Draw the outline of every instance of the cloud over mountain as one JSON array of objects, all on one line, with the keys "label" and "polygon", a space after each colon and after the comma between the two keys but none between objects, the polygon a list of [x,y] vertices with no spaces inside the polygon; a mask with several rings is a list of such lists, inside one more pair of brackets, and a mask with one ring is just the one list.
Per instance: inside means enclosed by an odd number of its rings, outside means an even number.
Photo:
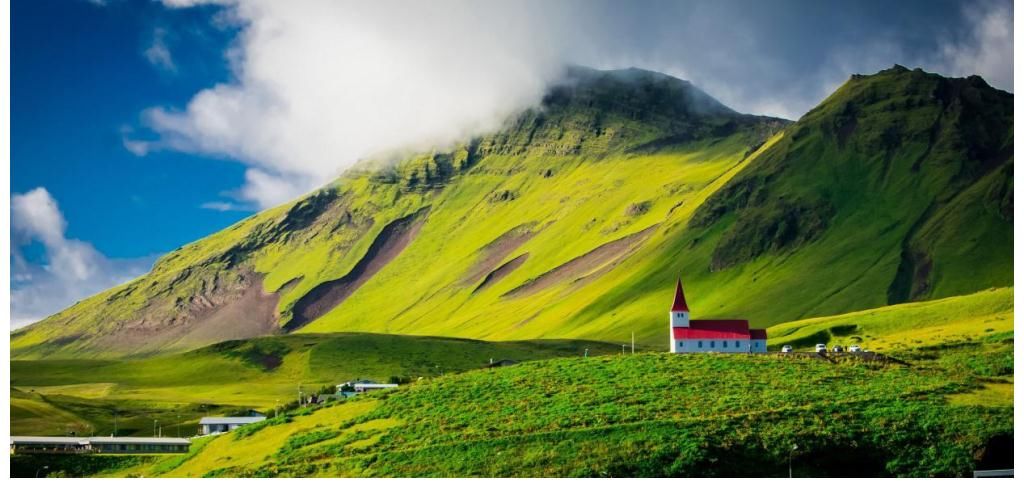
[{"label": "cloud over mountain", "polygon": [[[564,64],[575,63],[602,68],[639,66],[686,78],[737,111],[796,118],[835,89],[852,73],[871,73],[896,63],[957,76],[977,72],[999,87],[1012,88],[1012,4],[990,0],[962,4],[923,5],[911,2],[868,1],[828,6],[794,0],[788,8],[737,1],[619,3],[610,1],[518,2],[369,2],[240,0],[164,0],[165,6],[177,8],[213,3],[224,7],[214,22],[239,28],[239,35],[225,55],[234,77],[197,92],[183,108],[156,106],[143,111],[142,124],[160,138],[149,141],[127,136],[124,145],[139,156],[163,148],[237,159],[249,165],[244,185],[231,195],[234,203],[263,208],[289,200],[329,181],[360,158],[391,149],[438,147],[496,127],[507,115],[538,103],[546,87],[560,77]],[[146,54],[157,65],[171,60],[166,47]]]},{"label": "cloud over mountain", "polygon": [[[108,259],[87,242],[66,238],[67,223],[56,201],[46,189],[40,187],[22,194],[14,193],[11,198],[12,243],[11,248],[11,326],[12,330],[39,320],[83,298],[136,277],[149,269],[154,259],[150,257],[133,259]],[[34,244],[39,244],[44,254],[44,264],[32,264],[22,253]]]}]

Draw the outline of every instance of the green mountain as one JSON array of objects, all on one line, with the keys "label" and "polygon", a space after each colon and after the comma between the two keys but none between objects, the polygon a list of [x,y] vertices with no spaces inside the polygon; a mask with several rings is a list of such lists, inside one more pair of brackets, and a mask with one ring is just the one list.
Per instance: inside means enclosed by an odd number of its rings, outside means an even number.
[{"label": "green mountain", "polygon": [[221,341],[284,333],[356,331],[467,337],[493,340],[572,337],[627,342],[633,333],[640,342],[660,346],[664,340],[664,318],[675,277],[683,275],[695,317],[747,316],[759,326],[904,302],[952,296],[1012,283],[1012,95],[989,87],[979,78],[953,79],[898,67],[870,76],[855,76],[796,123],[736,113],[685,81],[642,70],[602,71],[571,67],[565,82],[552,88],[541,106],[512,118],[502,130],[445,151],[366,161],[331,185],[294,202],[261,213],[161,258],[148,275],[92,297],[11,336],[12,357],[111,357],[186,350]]}]

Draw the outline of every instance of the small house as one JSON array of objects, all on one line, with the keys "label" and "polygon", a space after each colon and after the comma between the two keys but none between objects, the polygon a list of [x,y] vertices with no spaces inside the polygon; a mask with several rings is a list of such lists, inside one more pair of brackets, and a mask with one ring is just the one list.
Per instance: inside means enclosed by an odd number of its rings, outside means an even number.
[{"label": "small house", "polygon": [[266,416],[248,416],[246,417],[204,417],[199,421],[201,435],[206,435],[217,434],[230,431],[244,425],[265,421]]},{"label": "small house", "polygon": [[398,384],[388,383],[358,383],[352,385],[354,392],[359,393],[363,393],[367,392],[394,388],[398,387]]}]

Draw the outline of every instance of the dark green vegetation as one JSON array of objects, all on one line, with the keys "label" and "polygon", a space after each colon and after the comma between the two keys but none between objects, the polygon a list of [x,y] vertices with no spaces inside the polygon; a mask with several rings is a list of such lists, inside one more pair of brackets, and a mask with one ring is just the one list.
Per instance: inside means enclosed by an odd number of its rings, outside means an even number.
[{"label": "dark green vegetation", "polygon": [[19,358],[101,358],[186,350],[215,342],[278,333],[361,331],[503,339],[570,336],[623,342],[631,331],[646,344],[661,346],[664,312],[674,278],[683,275],[696,318],[743,316],[760,326],[899,303],[959,295],[1010,284],[1012,277],[1012,94],[993,89],[978,77],[955,79],[897,67],[869,76],[855,76],[796,123],[735,113],[686,82],[645,70],[601,71],[573,68],[564,83],[551,89],[542,106],[512,118],[504,129],[447,150],[367,161],[319,192],[254,216],[212,236],[166,255],[147,276],[92,298],[11,336],[12,354]]},{"label": "dark green vegetation", "polygon": [[720,270],[755,261],[775,259],[775,264],[756,264],[754,286],[770,301],[783,293],[806,301],[805,311],[815,315],[961,294],[1008,284],[1012,278],[1012,95],[991,89],[981,78],[951,79],[897,66],[870,77],[856,76],[790,128],[783,139],[706,201],[689,221],[696,240],[713,246],[710,267]]},{"label": "dark green vegetation", "polygon": [[298,384],[308,393],[359,377],[385,382],[394,377],[408,380],[485,367],[492,360],[510,359],[519,361],[562,357],[621,353],[621,345],[591,341],[547,340],[492,343],[474,340],[370,334],[305,335],[225,342],[194,351],[139,360],[61,360],[11,361],[11,432],[20,435],[113,434],[116,415],[118,436],[152,436],[155,419],[164,436],[195,435],[200,416],[242,413],[251,408],[268,410],[296,399]]},{"label": "dark green vegetation", "polygon": [[15,478],[74,477],[87,477],[102,473],[135,466],[152,460],[152,457],[140,456],[114,455],[64,455],[57,457],[42,455],[19,455],[10,459],[11,469],[10,476]]}]

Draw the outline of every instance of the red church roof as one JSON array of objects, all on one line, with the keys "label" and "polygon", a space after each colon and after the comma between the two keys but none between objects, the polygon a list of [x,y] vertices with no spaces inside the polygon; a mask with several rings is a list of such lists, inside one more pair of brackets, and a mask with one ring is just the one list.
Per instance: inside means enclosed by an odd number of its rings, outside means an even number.
[{"label": "red church roof", "polygon": [[675,340],[715,339],[727,339],[746,340],[751,339],[750,333],[743,331],[729,331],[717,330],[699,329],[683,327],[673,327],[673,336]]},{"label": "red church roof", "polygon": [[685,298],[681,284],[681,280],[677,279],[677,286],[674,301],[672,307],[670,311],[674,312],[681,311],[689,311]]},{"label": "red church roof", "polygon": [[690,320],[690,327],[673,327],[673,336],[675,340],[702,339],[708,339],[767,340],[767,335],[765,329],[749,329],[748,320]]},{"label": "red church roof", "polygon": [[740,319],[724,319],[720,320],[690,320],[690,328],[711,330],[720,331],[733,331],[746,333],[750,330],[748,321]]}]

